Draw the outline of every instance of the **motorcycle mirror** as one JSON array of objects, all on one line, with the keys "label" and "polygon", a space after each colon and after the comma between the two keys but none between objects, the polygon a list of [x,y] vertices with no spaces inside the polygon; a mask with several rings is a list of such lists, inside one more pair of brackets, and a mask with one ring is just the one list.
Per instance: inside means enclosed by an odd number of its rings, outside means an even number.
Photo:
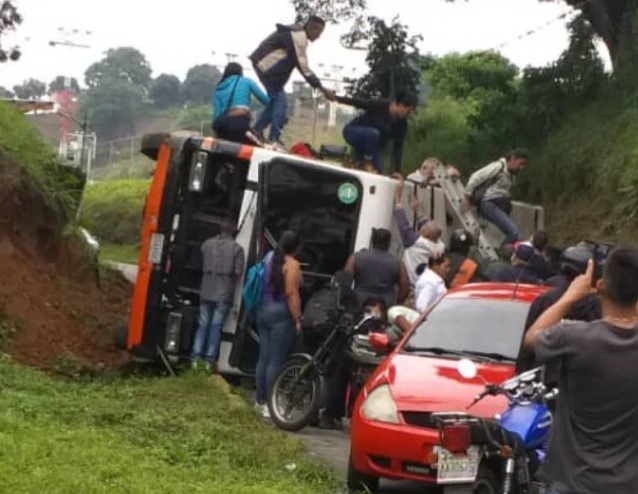
[{"label": "motorcycle mirror", "polygon": [[388,335],[383,333],[371,333],[369,336],[369,341],[372,347],[378,350],[384,350],[390,348],[390,339]]},{"label": "motorcycle mirror", "polygon": [[468,379],[472,379],[476,377],[478,373],[477,367],[474,362],[468,359],[461,359],[457,365],[457,369],[459,373],[463,378]]}]

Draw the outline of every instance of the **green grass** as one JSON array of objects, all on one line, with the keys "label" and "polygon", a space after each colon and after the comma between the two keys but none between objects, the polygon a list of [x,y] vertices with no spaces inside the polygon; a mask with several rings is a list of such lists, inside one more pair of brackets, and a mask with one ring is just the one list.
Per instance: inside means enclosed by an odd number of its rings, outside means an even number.
[{"label": "green grass", "polygon": [[63,221],[70,217],[77,206],[82,186],[82,178],[75,169],[61,165],[53,149],[41,136],[35,128],[27,121],[19,110],[9,103],[0,102],[0,152],[7,155],[23,168],[43,193],[46,200],[59,214]]},{"label": "green grass", "polygon": [[138,264],[139,256],[139,244],[102,244],[100,247],[100,261],[111,261],[128,264]]},{"label": "green grass", "polygon": [[300,443],[262,423],[239,397],[229,392],[220,380],[211,380],[202,375],[188,374],[178,378],[92,381],[59,381],[35,371],[2,360],[0,364],[0,459],[0,475],[3,492],[38,493],[165,493],[326,494],[337,492],[337,483],[329,470],[306,459]]},{"label": "green grass", "polygon": [[150,184],[150,180],[132,179],[97,182],[89,185],[86,190],[80,223],[99,239],[100,243],[125,244],[131,245],[139,243],[144,202]]}]

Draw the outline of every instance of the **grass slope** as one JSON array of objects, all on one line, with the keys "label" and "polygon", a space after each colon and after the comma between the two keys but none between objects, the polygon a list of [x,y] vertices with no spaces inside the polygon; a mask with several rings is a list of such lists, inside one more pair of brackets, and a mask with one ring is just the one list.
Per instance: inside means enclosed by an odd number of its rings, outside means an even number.
[{"label": "grass slope", "polygon": [[61,165],[53,149],[42,137],[17,108],[9,103],[0,101],[0,153],[5,154],[20,164],[43,192],[48,201],[63,218],[69,217],[75,208],[82,188],[82,179],[74,169]]},{"label": "grass slope", "polygon": [[221,380],[193,374],[171,379],[122,380],[118,379],[91,382],[57,381],[43,374],[3,361],[0,365],[0,441],[0,476],[3,480],[3,492],[46,493],[181,493],[328,494],[337,490],[337,484],[328,469],[311,463],[303,457],[303,449],[299,443],[262,423],[237,395],[232,394]]},{"label": "grass slope", "polygon": [[128,179],[92,183],[88,186],[85,193],[81,219],[81,224],[96,236],[100,241],[105,243],[135,245],[139,242],[144,201],[150,184],[150,180]]}]

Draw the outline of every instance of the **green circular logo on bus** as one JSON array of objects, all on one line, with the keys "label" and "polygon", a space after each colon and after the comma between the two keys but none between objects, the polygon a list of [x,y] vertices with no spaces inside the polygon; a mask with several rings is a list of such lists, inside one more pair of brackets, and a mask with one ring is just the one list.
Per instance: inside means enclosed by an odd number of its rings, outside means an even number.
[{"label": "green circular logo on bus", "polygon": [[344,204],[352,204],[357,201],[359,193],[358,189],[353,183],[345,183],[341,184],[338,190],[338,197],[340,201]]}]

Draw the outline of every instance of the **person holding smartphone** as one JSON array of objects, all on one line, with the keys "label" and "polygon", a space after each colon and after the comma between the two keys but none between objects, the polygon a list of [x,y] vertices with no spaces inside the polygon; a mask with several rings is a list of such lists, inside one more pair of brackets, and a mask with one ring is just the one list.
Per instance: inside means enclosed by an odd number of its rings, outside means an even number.
[{"label": "person holding smartphone", "polygon": [[[539,363],[560,365],[558,384],[560,395],[557,401],[546,459],[542,467],[542,474],[549,484],[548,494],[572,494],[625,493],[636,492],[638,485],[638,381],[638,247],[620,247],[614,249],[605,260],[600,280],[595,278],[596,264],[601,267],[600,258],[588,260],[586,273],[576,277],[559,300],[543,313],[530,328],[524,339],[525,346],[534,350]],[[564,320],[575,305],[593,294],[601,299],[602,318],[591,322]]]}]

